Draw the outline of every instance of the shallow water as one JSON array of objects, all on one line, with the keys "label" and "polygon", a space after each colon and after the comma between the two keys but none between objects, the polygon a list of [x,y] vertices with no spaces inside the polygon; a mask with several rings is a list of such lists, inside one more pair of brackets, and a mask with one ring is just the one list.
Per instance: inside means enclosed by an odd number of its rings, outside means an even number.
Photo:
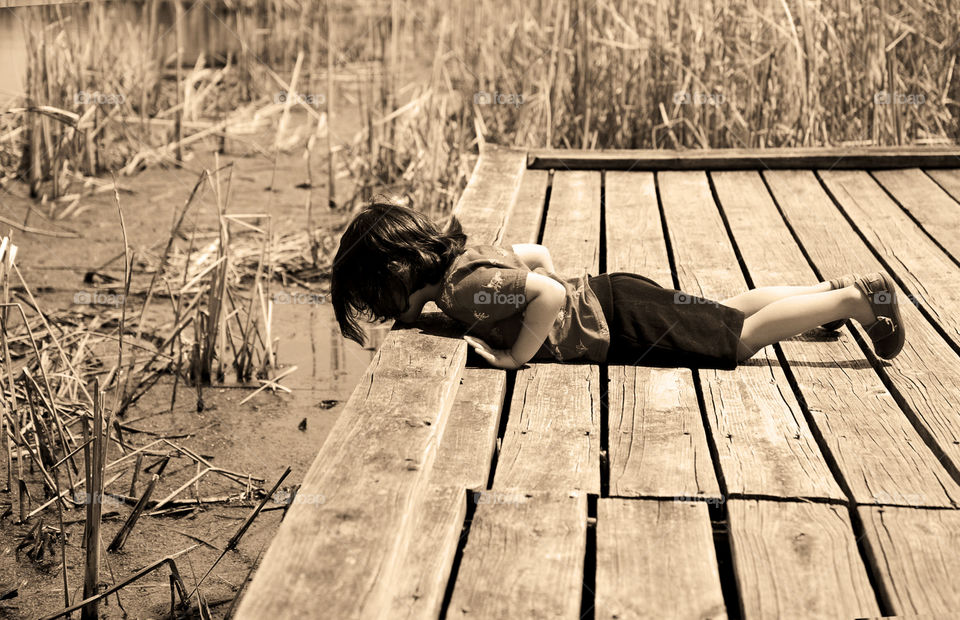
[{"label": "shallow water", "polygon": [[[375,352],[342,339],[326,297],[300,297],[312,303],[274,303],[272,333],[277,352],[278,373],[295,365],[297,370],[280,381],[291,393],[263,391],[241,405],[252,389],[236,386],[233,374],[227,371],[226,384],[202,388],[203,411],[198,411],[196,390],[179,383],[175,407],[171,408],[172,377],[165,377],[131,408],[124,418],[134,431],[124,431],[128,441],[141,446],[159,435],[178,437],[172,441],[208,457],[217,466],[263,478],[268,489],[288,466],[293,469],[282,488],[300,484]],[[0,205],[10,218],[43,229],[71,229],[80,235],[72,239],[53,239],[42,235],[15,233],[20,269],[43,309],[52,310],[70,305],[78,292],[91,292],[83,276],[123,250],[114,197],[106,193],[83,198],[80,213],[60,221],[43,218],[46,207],[28,200],[26,187],[14,182],[0,196]],[[327,204],[325,161],[319,157],[311,163],[318,186],[305,190],[306,163],[298,153],[280,154],[275,176],[272,161],[238,155],[228,143],[228,154],[220,157],[219,164],[235,164],[229,213],[269,213],[276,232],[288,231],[305,225],[304,202],[312,190],[314,204]],[[120,182],[131,190],[120,195],[131,250],[140,255],[167,238],[173,214],[183,206],[201,167],[212,168],[217,163],[209,152],[198,148],[186,169],[151,168]],[[167,554],[196,543],[183,533],[223,546],[251,508],[210,503],[190,516],[141,519],[121,554],[107,553],[113,575],[127,575]],[[42,566],[14,553],[20,539],[36,521],[22,527],[7,520],[0,527],[0,584],[21,583],[19,599],[0,603],[0,617],[35,618],[63,607],[57,566]],[[240,543],[237,553],[228,554],[203,587],[208,600],[230,600],[260,551],[270,542],[279,522],[279,510],[261,514]],[[162,617],[170,605],[166,572],[161,571],[120,593],[130,617]],[[173,459],[154,493],[163,498],[196,474],[192,463],[184,458]],[[83,533],[81,521],[68,526],[68,567],[72,587],[80,583],[83,563],[79,542]],[[202,545],[177,562],[191,584],[194,572],[203,573],[220,553]],[[202,230],[215,226],[213,198],[208,191],[192,209],[184,230],[191,230],[195,215]],[[212,475],[202,478],[198,492],[203,498],[237,492],[237,488]],[[104,521],[103,538],[110,540],[131,508],[120,504],[112,509],[118,515]],[[345,215],[321,210],[313,215],[319,228],[335,226]],[[125,493],[130,484],[129,471],[108,490]],[[122,278],[120,260],[97,271]],[[123,617],[113,603],[104,610],[104,618]],[[153,302],[157,312],[170,307],[165,299]],[[274,282],[272,292],[297,292]],[[41,490],[35,476],[29,478],[32,492]],[[371,342],[380,343],[384,329],[381,325]],[[16,499],[0,492],[0,504]],[[57,518],[48,511],[44,515],[45,524]],[[0,479],[5,479],[5,465],[0,458]],[[70,511],[67,519],[79,519],[78,511]],[[108,458],[118,458],[114,448]]]},{"label": "shallow water", "polygon": [[[213,8],[206,2],[196,2],[186,7],[183,20],[184,56],[185,65],[192,66],[201,53],[205,56],[208,64],[215,62],[217,57],[240,48],[240,39],[228,17],[228,12],[224,6]],[[0,9],[0,96],[0,110],[4,109],[11,98],[22,94],[27,54],[24,33],[24,24],[28,11],[38,11],[34,8],[25,7],[13,9]],[[175,15],[173,7],[167,2],[161,2],[158,13],[161,43],[167,56],[175,52]],[[110,19],[131,23],[139,22],[144,2],[106,2],[107,15]],[[83,30],[89,4],[83,3],[77,5],[64,5],[59,8],[65,17],[75,17]],[[253,16],[245,16],[252,21]]]}]

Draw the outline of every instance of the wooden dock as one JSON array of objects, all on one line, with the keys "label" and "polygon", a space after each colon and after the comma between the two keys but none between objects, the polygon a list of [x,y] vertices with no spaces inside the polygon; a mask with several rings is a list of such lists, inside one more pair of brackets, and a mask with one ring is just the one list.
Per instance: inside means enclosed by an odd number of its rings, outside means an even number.
[{"label": "wooden dock", "polygon": [[456,211],[473,243],[542,243],[550,247],[558,273],[634,271],[693,294],[719,299],[762,285],[811,283],[849,272],[889,271],[898,284],[909,338],[902,354],[890,363],[874,358],[863,330],[850,324],[836,336],[811,333],[766,349],[734,371],[537,363],[509,372],[467,363],[467,345],[432,305],[415,328],[392,329],[322,448],[242,600],[240,619],[319,618],[841,618],[960,613],[960,237],[960,150],[661,152],[523,151],[491,147],[483,152]]}]

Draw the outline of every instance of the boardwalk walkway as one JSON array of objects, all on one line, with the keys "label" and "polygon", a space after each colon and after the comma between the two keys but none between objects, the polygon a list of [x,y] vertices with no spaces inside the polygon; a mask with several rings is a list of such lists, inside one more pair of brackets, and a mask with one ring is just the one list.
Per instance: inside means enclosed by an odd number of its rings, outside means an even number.
[{"label": "boardwalk walkway", "polygon": [[391,331],[322,448],[247,591],[238,615],[243,618],[563,618],[848,617],[960,613],[960,287],[960,168],[960,151],[897,150],[852,153],[839,150],[696,153],[525,151],[491,148],[484,152],[456,210],[473,243],[542,243],[550,247],[558,273],[634,271],[697,295],[720,299],[754,286],[810,283],[839,274],[887,269],[899,285],[909,337],[904,353],[890,363],[874,358],[863,330],[848,324],[837,337],[812,333],[766,349],[735,371],[534,363],[512,373],[467,363],[467,345],[433,306],[416,327]]}]

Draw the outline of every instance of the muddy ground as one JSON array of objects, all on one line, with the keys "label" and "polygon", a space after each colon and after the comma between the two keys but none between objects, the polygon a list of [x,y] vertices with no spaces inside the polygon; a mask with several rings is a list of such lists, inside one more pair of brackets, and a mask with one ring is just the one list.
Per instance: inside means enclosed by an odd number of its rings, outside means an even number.
[{"label": "muddy ground", "polygon": [[[282,381],[293,393],[263,391],[243,405],[239,404],[252,390],[235,384],[203,388],[204,411],[197,412],[197,392],[180,384],[175,406],[170,410],[172,375],[164,378],[120,420],[127,426],[124,440],[137,447],[161,437],[199,453],[215,465],[264,479],[268,489],[288,466],[293,469],[283,488],[299,484],[375,350],[344,341],[336,328],[331,307],[321,300],[311,304],[275,305],[273,321],[280,370],[296,365],[299,369]],[[113,196],[108,193],[83,200],[88,209],[79,215],[62,221],[47,221],[39,210],[31,210],[24,187],[10,186],[0,199],[3,216],[42,229],[68,228],[81,234],[74,240],[14,232],[19,266],[43,309],[52,310],[72,305],[76,292],[94,289],[82,280],[86,271],[103,265],[123,249]],[[249,501],[201,505],[178,515],[142,518],[120,553],[102,553],[101,583],[109,585],[166,555],[198,545],[176,562],[190,589],[208,569],[255,504]],[[299,153],[279,156],[273,192],[268,190],[275,162],[260,155],[239,155],[230,144],[220,163],[235,162],[230,213],[271,213],[276,230],[304,230],[307,189],[297,186],[306,180],[306,162]],[[186,169],[152,168],[120,181],[133,192],[120,195],[131,248],[139,251],[167,239],[173,213],[183,205],[202,167],[213,168],[212,153],[201,146]],[[37,523],[18,524],[15,493],[0,492],[0,504],[14,503],[14,513],[0,520],[0,586],[19,588],[17,597],[0,602],[0,617],[36,618],[62,609],[64,601],[59,552],[38,562],[15,550],[21,539]],[[276,531],[283,510],[275,509],[261,513],[235,550],[227,553],[201,587],[215,617],[223,617],[253,565]],[[170,607],[169,571],[163,568],[122,590],[102,607],[103,618],[168,618]],[[67,568],[71,602],[82,599],[82,510],[67,511]],[[331,226],[345,215],[327,212],[326,159],[313,158],[313,192],[317,226]],[[197,473],[191,459],[173,458],[152,497],[161,499]],[[120,501],[104,504],[103,543],[105,548],[132,509]],[[210,497],[241,491],[234,483],[208,474],[199,482],[199,496]],[[127,494],[133,469],[129,468],[108,490]],[[213,211],[210,200],[201,206],[201,225],[212,229]],[[56,509],[49,508],[40,517],[45,525],[57,527]],[[122,263],[117,260],[104,270],[120,276]],[[351,192],[347,178],[338,187],[338,197]],[[112,445],[108,462],[123,454]],[[6,480],[5,465],[0,462],[0,480]],[[342,127],[341,136],[351,135],[350,127]],[[271,500],[267,507],[282,507]]]}]

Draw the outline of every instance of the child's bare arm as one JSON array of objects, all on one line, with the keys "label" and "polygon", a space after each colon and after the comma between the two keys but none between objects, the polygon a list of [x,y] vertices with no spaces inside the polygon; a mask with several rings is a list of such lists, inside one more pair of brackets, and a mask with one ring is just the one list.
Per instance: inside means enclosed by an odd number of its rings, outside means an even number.
[{"label": "child's bare arm", "polygon": [[538,244],[513,244],[512,249],[524,263],[531,270],[541,267],[551,272],[555,270],[549,250],[545,246]]},{"label": "child's bare arm", "polygon": [[540,348],[557,318],[558,313],[563,306],[566,294],[564,286],[551,277],[532,272],[527,274],[525,293],[528,302],[524,314],[523,326],[511,350],[511,354],[518,365],[522,365],[531,359]]},{"label": "child's bare arm", "polygon": [[545,340],[551,329],[564,302],[566,293],[564,286],[551,277],[529,271],[526,278],[525,295],[526,304],[522,328],[512,348],[508,350],[495,349],[480,339],[470,336],[464,338],[476,349],[477,353],[495,367],[512,369],[520,367],[534,356]]}]

